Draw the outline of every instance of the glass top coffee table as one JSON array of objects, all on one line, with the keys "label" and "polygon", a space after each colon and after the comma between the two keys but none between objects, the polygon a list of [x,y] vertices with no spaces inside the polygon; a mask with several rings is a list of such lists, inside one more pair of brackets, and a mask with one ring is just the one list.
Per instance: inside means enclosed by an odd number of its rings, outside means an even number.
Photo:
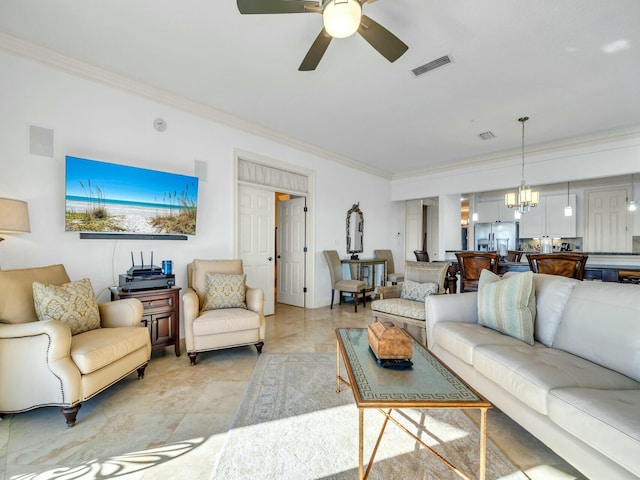
[{"label": "glass top coffee table", "polygon": [[[461,477],[468,480],[469,476],[456,467],[407,429],[392,416],[393,410],[405,408],[432,409],[479,409],[481,413],[479,454],[479,480],[485,480],[486,444],[486,414],[491,405],[488,401],[469,386],[412,336],[412,368],[401,370],[384,368],[379,365],[369,346],[367,329],[337,329],[336,383],[338,393],[342,382],[347,384],[352,390],[359,413],[359,480],[368,478],[381,439],[389,420],[442,461]],[[364,411],[367,407],[377,409],[385,418],[365,472],[363,445]],[[342,356],[348,380],[342,378],[340,370],[340,356]]]}]

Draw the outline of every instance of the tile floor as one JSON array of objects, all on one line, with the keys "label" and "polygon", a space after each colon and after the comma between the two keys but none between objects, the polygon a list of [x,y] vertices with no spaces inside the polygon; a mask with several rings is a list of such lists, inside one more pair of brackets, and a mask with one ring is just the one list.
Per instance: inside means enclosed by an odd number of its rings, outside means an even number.
[{"label": "tile floor", "polygon": [[[75,428],[68,429],[57,407],[40,408],[26,413],[5,416],[0,423],[0,480],[73,479],[209,479],[218,452],[240,401],[257,359],[255,347],[244,347],[200,354],[196,367],[190,367],[187,355],[175,358],[172,347],[154,351],[144,379],[140,382],[133,374],[82,405]],[[335,327],[364,327],[369,323],[370,309],[361,307],[355,315],[352,304],[308,310],[277,304],[275,315],[267,317],[267,337],[263,352],[335,352]],[[559,480],[583,478],[569,465],[495,408],[489,411],[489,437],[506,452],[508,457],[534,480]]]}]

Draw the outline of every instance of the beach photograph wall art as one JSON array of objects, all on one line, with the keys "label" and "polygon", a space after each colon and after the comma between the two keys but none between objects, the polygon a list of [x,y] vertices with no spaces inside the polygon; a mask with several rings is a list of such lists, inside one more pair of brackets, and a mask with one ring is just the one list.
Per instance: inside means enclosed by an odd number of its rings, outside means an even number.
[{"label": "beach photograph wall art", "polygon": [[96,232],[131,234],[175,234],[196,235],[198,184],[198,177],[190,176],[80,158],[67,156],[65,163],[65,231],[98,233]]}]

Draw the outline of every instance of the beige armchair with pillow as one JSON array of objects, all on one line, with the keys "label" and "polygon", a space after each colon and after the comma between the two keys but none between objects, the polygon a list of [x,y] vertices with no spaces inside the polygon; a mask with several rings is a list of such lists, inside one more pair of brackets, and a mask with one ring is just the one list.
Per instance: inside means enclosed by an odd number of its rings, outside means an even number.
[{"label": "beige armchair with pillow", "polygon": [[18,413],[45,406],[61,406],[68,426],[73,426],[82,403],[136,370],[141,379],[151,354],[151,346],[148,329],[140,324],[143,308],[139,300],[131,299],[97,304],[89,279],[71,282],[62,264],[45,267],[10,270],[0,270],[0,413]]},{"label": "beige armchair with pillow", "polygon": [[425,300],[428,295],[446,293],[448,262],[428,262],[406,261],[404,271],[404,282],[400,285],[381,287],[377,288],[381,299],[373,301],[371,305],[372,313],[372,322],[386,320],[398,324],[403,324],[405,328],[411,325],[419,327],[421,339],[426,342],[425,317]]},{"label": "beige armchair with pillow", "polygon": [[199,352],[253,344],[260,355],[264,344],[265,334],[265,321],[263,312],[264,292],[260,289],[246,287],[242,260],[207,260],[197,259],[187,266],[188,287],[183,296],[184,329],[186,346],[191,365],[195,365],[197,356]]}]

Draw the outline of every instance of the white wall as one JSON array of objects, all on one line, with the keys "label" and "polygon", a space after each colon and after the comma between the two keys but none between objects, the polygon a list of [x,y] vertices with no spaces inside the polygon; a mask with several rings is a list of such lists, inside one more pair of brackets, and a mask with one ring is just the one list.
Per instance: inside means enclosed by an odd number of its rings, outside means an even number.
[{"label": "white wall", "polygon": [[[631,192],[631,173],[640,173],[640,132],[631,132],[627,135],[595,141],[587,141],[564,147],[532,149],[525,157],[525,180],[543,194],[566,193],[566,182],[571,181],[571,191],[577,194],[577,222],[578,237],[584,236],[584,192],[588,189],[606,185],[625,186]],[[501,157],[473,160],[465,167],[395,178],[391,182],[391,200],[410,200],[436,196],[443,198],[484,191],[481,198],[486,200],[503,197],[504,192],[517,188],[521,178],[521,153],[515,153]],[[461,225],[459,215],[449,215],[440,218],[440,229],[452,232]],[[634,235],[640,235],[640,211],[628,218],[628,224]],[[459,248],[449,244],[440,246],[441,255],[446,250]],[[636,175],[634,197],[639,198],[638,179]]]},{"label": "white wall", "polygon": [[[632,132],[624,137],[555,148],[526,150],[525,163],[525,179],[532,186],[616,176],[640,172],[640,132]],[[392,179],[391,200],[405,200],[468,192],[483,192],[504,189],[515,189],[521,182],[521,153],[514,153],[510,155],[471,161],[465,167],[453,168],[443,171],[428,172]]]},{"label": "white wall", "polygon": [[[5,269],[63,263],[72,279],[89,277],[101,301],[108,298],[106,291],[130,265],[130,252],[149,254],[153,250],[156,265],[162,259],[173,259],[177,286],[186,287],[186,264],[195,258],[229,258],[233,255],[234,151],[240,149],[313,171],[316,177],[313,219],[315,276],[310,283],[315,288],[309,295],[308,306],[313,307],[329,304],[330,294],[329,274],[321,253],[325,249],[335,249],[345,258],[345,220],[348,209],[358,200],[365,217],[364,256],[371,256],[374,248],[391,248],[400,253],[404,235],[403,202],[390,202],[390,181],[273,141],[219,124],[205,118],[13,55],[0,51],[0,196],[28,200],[32,234],[3,236],[7,239],[0,244],[0,265]],[[64,232],[64,157],[68,155],[195,176],[195,160],[206,162],[208,180],[200,182],[197,233],[186,241],[80,240],[78,233]],[[29,153],[29,124],[54,130],[54,158],[36,156]],[[151,125],[158,116],[168,123],[167,131],[159,134]]]}]

